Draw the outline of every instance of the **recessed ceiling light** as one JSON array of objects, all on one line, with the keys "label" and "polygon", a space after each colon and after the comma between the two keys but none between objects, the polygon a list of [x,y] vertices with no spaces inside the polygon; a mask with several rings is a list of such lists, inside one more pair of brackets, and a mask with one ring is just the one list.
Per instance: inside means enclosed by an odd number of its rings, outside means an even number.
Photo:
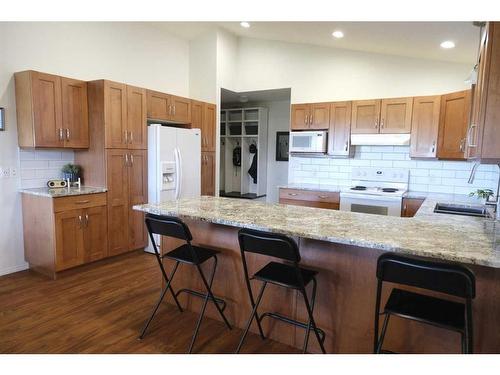
[{"label": "recessed ceiling light", "polygon": [[240,26],[244,28],[248,28],[250,27],[250,23],[245,21],[241,22],[240,21]]},{"label": "recessed ceiling light", "polygon": [[342,31],[338,30],[332,33],[332,36],[338,39],[342,38],[344,37],[344,33]]},{"label": "recessed ceiling light", "polygon": [[440,44],[441,48],[448,49],[454,48],[455,47],[455,43],[453,41],[449,41],[448,39],[448,41],[444,41]]}]

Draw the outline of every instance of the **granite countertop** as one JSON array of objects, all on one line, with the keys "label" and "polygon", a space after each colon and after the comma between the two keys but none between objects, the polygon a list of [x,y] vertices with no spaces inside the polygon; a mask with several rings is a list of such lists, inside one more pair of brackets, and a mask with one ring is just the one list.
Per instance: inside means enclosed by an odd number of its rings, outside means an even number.
[{"label": "granite countertop", "polygon": [[102,187],[95,187],[83,186],[80,188],[75,187],[67,188],[51,188],[45,187],[39,188],[21,189],[20,192],[22,193],[40,196],[52,198],[62,197],[69,196],[76,196],[81,195],[94,194],[107,192],[107,189]]},{"label": "granite countertop", "polygon": [[292,183],[284,185],[278,186],[278,188],[293,189],[304,190],[313,191],[334,192],[340,192],[344,187],[338,185],[308,184],[301,184]]},{"label": "granite countertop", "polygon": [[500,268],[500,222],[489,219],[454,215],[437,214],[432,211],[438,201],[428,197],[414,218],[393,217],[279,204],[269,204],[260,202],[203,196],[166,202],[156,205],[152,204],[136,205],[134,209],[155,214],[171,215],[191,219],[197,219],[219,224],[256,229],[330,242],[403,253],[471,264]]}]

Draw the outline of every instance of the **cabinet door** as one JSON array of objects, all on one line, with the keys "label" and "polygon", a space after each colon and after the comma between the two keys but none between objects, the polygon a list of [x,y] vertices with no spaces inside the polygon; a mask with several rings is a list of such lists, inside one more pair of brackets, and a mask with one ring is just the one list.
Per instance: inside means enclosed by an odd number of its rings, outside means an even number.
[{"label": "cabinet door", "polygon": [[305,130],[309,129],[309,116],[310,108],[309,104],[293,104],[291,107],[291,130]]},{"label": "cabinet door", "polygon": [[171,117],[172,121],[183,123],[191,123],[191,100],[189,99],[175,96],[171,96],[172,113]]},{"label": "cabinet door", "polygon": [[[214,104],[204,103],[203,106],[203,119],[202,142],[202,151],[210,151],[214,152],[216,147],[215,143],[216,139],[216,107]],[[203,132],[205,133],[204,137],[205,139],[205,143],[203,147]]]},{"label": "cabinet door", "polygon": [[128,224],[129,210],[128,179],[128,166],[130,162],[127,150],[118,150],[108,149],[106,152],[107,193],[108,201],[108,253],[110,256],[125,252],[129,250],[128,242],[129,228]]},{"label": "cabinet door", "polygon": [[61,77],[62,104],[62,111],[64,146],[70,148],[89,148],[89,131],[88,114],[87,91],[87,82]]},{"label": "cabinet door", "polygon": [[416,213],[422,204],[424,200],[425,199],[411,198],[403,198],[402,205],[402,211],[401,216],[404,217],[413,217]]},{"label": "cabinet door", "polygon": [[86,209],[83,211],[84,217],[83,242],[84,246],[84,254],[85,262],[89,262],[101,259],[106,257],[108,252],[107,231],[108,224],[107,219],[107,206],[98,206]]},{"label": "cabinet door", "polygon": [[132,209],[133,205],[147,203],[148,199],[148,179],[147,174],[148,170],[147,159],[147,150],[136,150],[129,153],[130,162],[128,175],[129,195],[129,251],[147,246],[147,232],[144,220],[144,213]]},{"label": "cabinet door", "polygon": [[380,112],[381,100],[364,100],[362,101],[353,101],[352,104],[351,133],[358,134],[364,134],[379,133],[379,124]]},{"label": "cabinet door", "polygon": [[127,148],[127,141],[128,137],[127,130],[127,94],[126,85],[109,81],[105,81],[104,86],[105,108],[105,136],[106,140],[105,145],[106,148]]},{"label": "cabinet door", "polygon": [[331,104],[330,110],[330,114],[328,144],[328,154],[338,156],[349,156],[351,121],[352,102],[336,102]]},{"label": "cabinet door", "polygon": [[60,271],[66,269],[77,266],[84,263],[84,257],[83,234],[82,230],[83,226],[83,211],[79,209],[60,212],[55,214],[56,249],[56,271]]},{"label": "cabinet door", "polygon": [[443,159],[465,159],[466,134],[469,121],[471,98],[471,90],[466,90],[441,96],[440,123],[439,122],[438,148],[437,157]]},{"label": "cabinet door", "polygon": [[215,196],[215,152],[201,152],[201,195],[208,195]]},{"label": "cabinet door", "polygon": [[411,136],[410,157],[427,158],[435,158],[437,153],[437,149],[439,122],[440,105],[441,97],[439,96],[427,96],[423,97],[414,97],[412,119]]},{"label": "cabinet door", "polygon": [[129,149],[147,149],[147,126],[146,111],[147,113],[146,104],[146,90],[141,88],[131,86],[127,86],[127,125],[128,135],[127,140]]},{"label": "cabinet door", "polygon": [[311,103],[310,106],[310,111],[309,128],[316,130],[328,130],[329,126],[330,114],[330,103]]},{"label": "cabinet door", "polygon": [[147,90],[147,117],[152,119],[163,120],[171,120],[172,114],[172,110],[170,100],[170,95],[154,91]]},{"label": "cabinet door", "polygon": [[380,122],[380,133],[387,133],[391,134],[400,133],[410,133],[411,129],[413,98],[400,98],[384,99],[381,101]]},{"label": "cabinet door", "polygon": [[36,72],[31,72],[32,86],[33,108],[33,114],[35,138],[35,147],[50,147],[59,148],[64,146],[63,135],[62,109],[61,78],[58,76]]}]

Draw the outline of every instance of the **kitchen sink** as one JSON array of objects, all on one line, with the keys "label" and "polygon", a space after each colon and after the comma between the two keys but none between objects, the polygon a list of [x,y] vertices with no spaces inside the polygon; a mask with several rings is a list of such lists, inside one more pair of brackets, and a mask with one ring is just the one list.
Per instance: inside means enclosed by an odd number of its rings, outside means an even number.
[{"label": "kitchen sink", "polygon": [[488,212],[484,206],[473,206],[467,205],[453,204],[437,203],[434,209],[435,214],[436,213],[450,214],[459,215],[479,217],[488,217]]}]

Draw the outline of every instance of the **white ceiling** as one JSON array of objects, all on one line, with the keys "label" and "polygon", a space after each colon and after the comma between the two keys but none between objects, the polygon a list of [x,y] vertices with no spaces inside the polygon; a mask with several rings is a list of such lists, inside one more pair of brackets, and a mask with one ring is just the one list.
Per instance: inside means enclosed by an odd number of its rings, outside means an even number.
[{"label": "white ceiling", "polygon": [[[238,22],[155,22],[155,26],[160,27],[183,38],[190,40],[217,27],[221,27],[239,36],[296,43],[301,43],[321,46],[420,58],[471,64],[475,61],[479,36],[479,29],[470,22],[251,22],[251,27],[247,29],[241,27]],[[447,50],[440,48],[440,43],[445,40],[453,40],[457,46],[453,49]],[[335,30],[341,30],[345,35],[343,39],[335,39],[330,34]]]},{"label": "white ceiling", "polygon": [[[225,89],[221,89],[221,103],[226,105],[250,103],[262,102],[275,101],[283,101],[287,100],[290,101],[291,93],[291,88],[283,88],[281,89],[275,89],[254,91],[240,92],[236,92],[229,90]],[[242,103],[240,100],[241,97],[246,97],[246,101]]]}]

